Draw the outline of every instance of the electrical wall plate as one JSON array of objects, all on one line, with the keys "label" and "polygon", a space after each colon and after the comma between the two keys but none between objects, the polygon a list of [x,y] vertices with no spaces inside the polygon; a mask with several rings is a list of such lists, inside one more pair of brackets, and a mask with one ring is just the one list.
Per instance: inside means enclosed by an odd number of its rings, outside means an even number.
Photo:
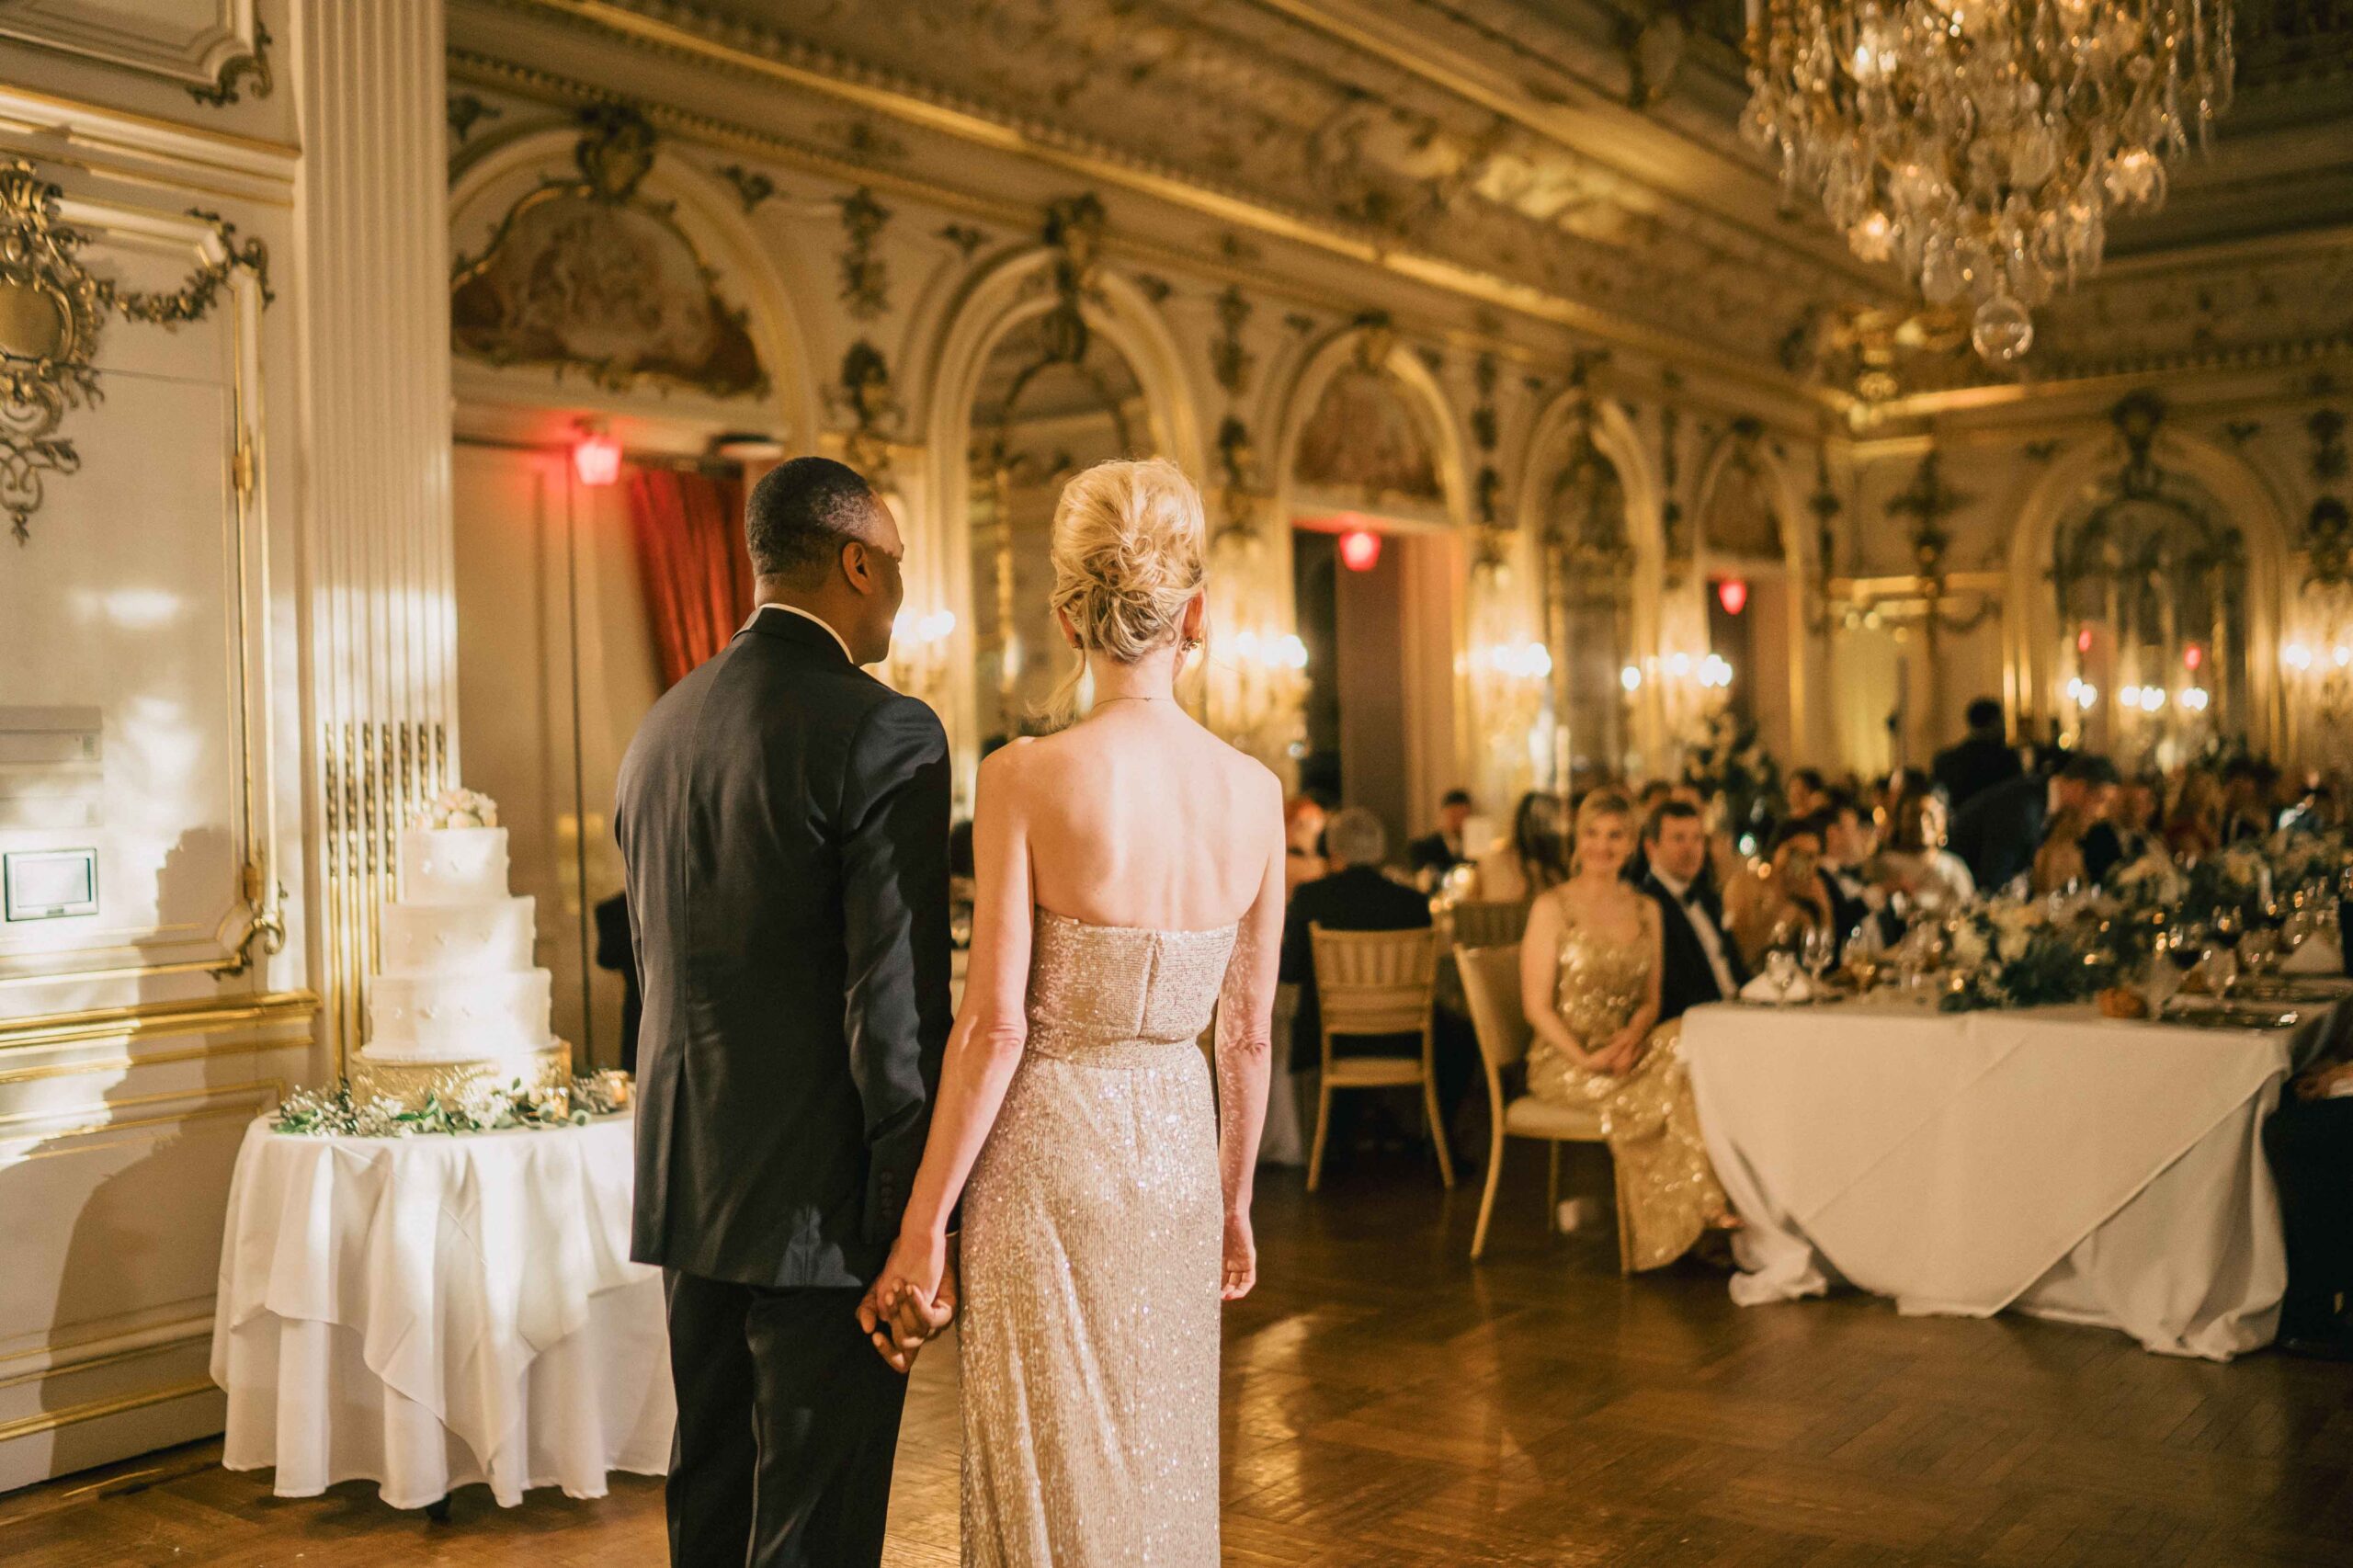
[{"label": "electrical wall plate", "polygon": [[75,848],[9,852],[0,856],[0,885],[5,885],[5,919],[9,923],[96,915],[99,909],[96,848]]}]

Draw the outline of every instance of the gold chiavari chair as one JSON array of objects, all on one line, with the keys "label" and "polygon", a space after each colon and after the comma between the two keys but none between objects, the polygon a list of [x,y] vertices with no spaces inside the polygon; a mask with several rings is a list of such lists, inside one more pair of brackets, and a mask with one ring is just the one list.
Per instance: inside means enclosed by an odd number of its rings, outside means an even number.
[{"label": "gold chiavari chair", "polygon": [[[1428,929],[1366,932],[1329,932],[1319,923],[1310,927],[1321,1020],[1322,1070],[1317,1119],[1309,1164],[1308,1190],[1317,1190],[1326,1144],[1334,1093],[1339,1090],[1420,1085],[1443,1185],[1450,1188],[1454,1181],[1451,1160],[1436,1091],[1433,1017],[1438,949],[1437,932]],[[1335,1039],[1418,1035],[1421,1050],[1416,1057],[1336,1055]]]},{"label": "gold chiavari chair", "polygon": [[[1473,1261],[1483,1254],[1496,1194],[1506,1135],[1545,1141],[1549,1147],[1547,1229],[1556,1224],[1560,1195],[1561,1146],[1565,1142],[1606,1143],[1597,1109],[1557,1106],[1525,1094],[1506,1100],[1502,1075],[1524,1058],[1532,1034],[1522,1006],[1518,945],[1477,949],[1458,944],[1455,956],[1483,1061],[1491,1112],[1491,1144],[1484,1188],[1472,1245]],[[1618,1238],[1621,1272],[1629,1272],[1631,1231],[1624,1210],[1622,1187],[1617,1187]]]}]

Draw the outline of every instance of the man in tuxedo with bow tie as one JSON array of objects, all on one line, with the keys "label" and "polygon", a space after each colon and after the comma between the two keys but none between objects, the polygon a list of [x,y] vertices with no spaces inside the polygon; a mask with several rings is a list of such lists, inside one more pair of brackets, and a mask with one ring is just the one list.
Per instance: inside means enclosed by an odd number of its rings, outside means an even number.
[{"label": "man in tuxedo with bow tie", "polygon": [[1643,846],[1649,867],[1642,890],[1660,905],[1665,961],[1661,982],[1660,1022],[1678,1018],[1688,1007],[1733,997],[1748,978],[1736,947],[1725,930],[1721,899],[1708,872],[1708,837],[1701,813],[1686,801],[1669,800],[1654,810],[1643,829]]}]

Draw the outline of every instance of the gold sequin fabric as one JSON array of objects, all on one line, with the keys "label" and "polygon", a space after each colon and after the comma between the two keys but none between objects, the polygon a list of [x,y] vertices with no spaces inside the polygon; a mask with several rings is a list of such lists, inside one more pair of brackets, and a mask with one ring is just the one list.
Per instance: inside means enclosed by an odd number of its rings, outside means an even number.
[{"label": "gold sequin fabric", "polygon": [[962,1562],[985,1568],[1214,1566],[1219,1561],[1218,1413],[1222,1215],[1210,1072],[1196,1040],[1209,1024],[1235,944],[1236,929],[1176,933],[1090,925],[1039,912],[1029,982],[1028,1045],[962,1201]]},{"label": "gold sequin fabric", "polygon": [[[1528,1061],[1529,1092],[1553,1104],[1597,1108],[1610,1148],[1631,1238],[1630,1259],[1636,1269],[1656,1268],[1675,1260],[1697,1242],[1708,1221],[1729,1211],[1729,1203],[1708,1157],[1679,1046],[1679,1021],[1654,1029],[1632,1072],[1612,1075],[1586,1071],[1540,1039],[1531,1044]],[[1565,1028],[1586,1050],[1597,1050],[1624,1027],[1647,997],[1654,948],[1647,934],[1636,943],[1611,942],[1571,923],[1562,936],[1556,1006]]]}]

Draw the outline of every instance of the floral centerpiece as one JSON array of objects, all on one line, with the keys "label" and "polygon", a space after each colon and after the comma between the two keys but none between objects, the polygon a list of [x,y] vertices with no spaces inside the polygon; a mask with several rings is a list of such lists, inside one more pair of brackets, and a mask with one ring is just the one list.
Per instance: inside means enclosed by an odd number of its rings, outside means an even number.
[{"label": "floral centerpiece", "polygon": [[433,830],[497,827],[499,824],[496,803],[485,795],[462,788],[448,788],[437,793],[420,807],[408,824],[413,828]]},{"label": "floral centerpiece", "polygon": [[385,1096],[356,1101],[347,1080],[331,1089],[290,1091],[280,1103],[273,1130],[289,1135],[391,1138],[586,1125],[595,1117],[613,1114],[627,1107],[629,1092],[626,1075],[608,1073],[530,1087],[518,1079],[506,1085],[475,1085],[455,1101],[446,1102],[436,1093],[413,1105]]},{"label": "floral centerpiece", "polygon": [[2211,925],[2226,921],[2245,924],[2261,916],[2269,897],[2270,873],[2264,853],[2254,845],[2242,843],[2205,856],[2189,868],[2177,915],[2186,923]]},{"label": "floral centerpiece", "polygon": [[2103,910],[2089,901],[2079,909],[2056,911],[2046,902],[1993,899],[1976,904],[1950,921],[1947,941],[1949,971],[1940,1007],[1946,1011],[2057,1005],[2085,1000],[2113,981],[2120,958],[2097,940]]},{"label": "floral centerpiece", "polygon": [[2284,829],[2273,834],[2265,845],[2264,857],[2268,867],[2273,888],[2290,890],[2322,885],[2333,892],[2348,864],[2347,846],[2341,833],[2335,831],[2315,833]]}]

